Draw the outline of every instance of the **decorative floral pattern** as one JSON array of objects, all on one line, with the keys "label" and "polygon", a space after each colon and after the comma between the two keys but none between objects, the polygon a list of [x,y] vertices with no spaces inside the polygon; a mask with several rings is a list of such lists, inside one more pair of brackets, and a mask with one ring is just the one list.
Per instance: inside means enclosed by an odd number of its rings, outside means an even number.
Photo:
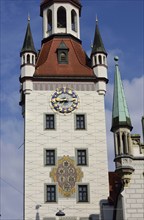
[{"label": "decorative floral pattern", "polygon": [[68,156],[63,156],[58,162],[58,163],[57,167],[53,168],[50,174],[50,175],[54,182],[57,182],[59,187],[59,192],[63,195],[67,197],[71,196],[75,191],[76,187],[76,182],[80,182],[83,176],[83,173],[80,168],[75,166],[75,162]]}]

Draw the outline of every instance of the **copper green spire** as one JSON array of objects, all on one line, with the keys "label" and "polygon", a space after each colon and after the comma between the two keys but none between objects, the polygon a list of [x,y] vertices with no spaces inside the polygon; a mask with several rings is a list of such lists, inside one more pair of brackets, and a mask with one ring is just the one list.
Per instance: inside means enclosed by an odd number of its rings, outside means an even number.
[{"label": "copper green spire", "polygon": [[36,54],[36,49],[35,49],[33,40],[30,26],[30,17],[28,14],[28,23],[25,37],[22,49],[21,48],[21,53],[28,52],[32,52]]},{"label": "copper green spire", "polygon": [[103,42],[101,37],[98,25],[98,20],[96,16],[96,26],[94,39],[93,44],[91,55],[95,54],[96,53],[100,53],[98,52],[103,53],[107,55]]},{"label": "copper green spire", "polygon": [[112,118],[112,126],[111,130],[114,131],[112,130],[116,129],[120,127],[128,127],[131,131],[132,129],[132,127],[130,118],[127,105],[123,87],[120,74],[118,62],[118,57],[115,57],[114,59],[116,62],[115,67],[115,71],[114,88],[113,101]]}]

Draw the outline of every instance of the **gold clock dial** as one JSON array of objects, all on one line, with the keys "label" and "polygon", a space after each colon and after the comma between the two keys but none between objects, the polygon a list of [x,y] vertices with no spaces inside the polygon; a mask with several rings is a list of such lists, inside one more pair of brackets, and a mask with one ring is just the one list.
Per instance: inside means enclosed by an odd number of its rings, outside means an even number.
[{"label": "gold clock dial", "polygon": [[75,92],[72,90],[68,88],[60,88],[55,91],[55,92],[52,96],[51,101],[51,105],[53,109],[61,113],[69,113],[73,111],[77,108],[78,108],[79,99]]}]

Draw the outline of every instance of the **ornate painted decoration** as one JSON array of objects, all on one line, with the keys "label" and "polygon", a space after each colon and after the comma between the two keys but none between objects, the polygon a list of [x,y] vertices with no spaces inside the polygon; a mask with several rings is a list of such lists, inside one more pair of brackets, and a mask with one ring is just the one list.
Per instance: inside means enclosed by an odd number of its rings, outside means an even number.
[{"label": "ornate painted decoration", "polygon": [[50,174],[50,176],[53,180],[53,181],[58,183],[59,191],[61,194],[67,197],[71,196],[74,192],[75,194],[76,186],[76,182],[81,182],[82,176],[83,178],[83,173],[80,168],[75,166],[75,162],[68,156],[64,156],[58,161],[58,165],[54,168],[52,170]]}]

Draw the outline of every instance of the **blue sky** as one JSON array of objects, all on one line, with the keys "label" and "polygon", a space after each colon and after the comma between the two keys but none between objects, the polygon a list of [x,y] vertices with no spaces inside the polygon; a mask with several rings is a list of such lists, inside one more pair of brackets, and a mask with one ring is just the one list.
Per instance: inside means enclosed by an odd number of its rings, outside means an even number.
[{"label": "blue sky", "polygon": [[[19,55],[24,39],[27,23],[27,17],[29,12],[31,19],[31,27],[36,49],[40,49],[42,37],[42,21],[39,15],[39,8],[40,0],[0,0],[1,28],[1,34],[0,38],[1,44],[0,52],[1,82],[0,86],[1,116],[1,182],[0,207],[1,219],[22,220],[23,182],[23,146],[19,147],[23,144],[23,119],[21,115],[21,109],[18,104],[19,102],[19,91],[20,59]],[[84,48],[89,55],[90,51],[90,46],[94,36],[96,15],[98,16],[100,30],[108,55],[109,70],[108,71],[110,81],[107,89],[106,102],[107,132],[109,159],[109,169],[114,169],[113,161],[113,144],[112,135],[110,132],[113,85],[114,71],[114,65],[113,56],[118,55],[120,60],[119,63],[129,110],[134,128],[132,133],[141,133],[141,118],[143,111],[143,106],[144,68],[143,64],[144,56],[144,22],[144,4],[143,0],[111,0],[81,0],[83,6],[81,20],[81,38]]]}]

